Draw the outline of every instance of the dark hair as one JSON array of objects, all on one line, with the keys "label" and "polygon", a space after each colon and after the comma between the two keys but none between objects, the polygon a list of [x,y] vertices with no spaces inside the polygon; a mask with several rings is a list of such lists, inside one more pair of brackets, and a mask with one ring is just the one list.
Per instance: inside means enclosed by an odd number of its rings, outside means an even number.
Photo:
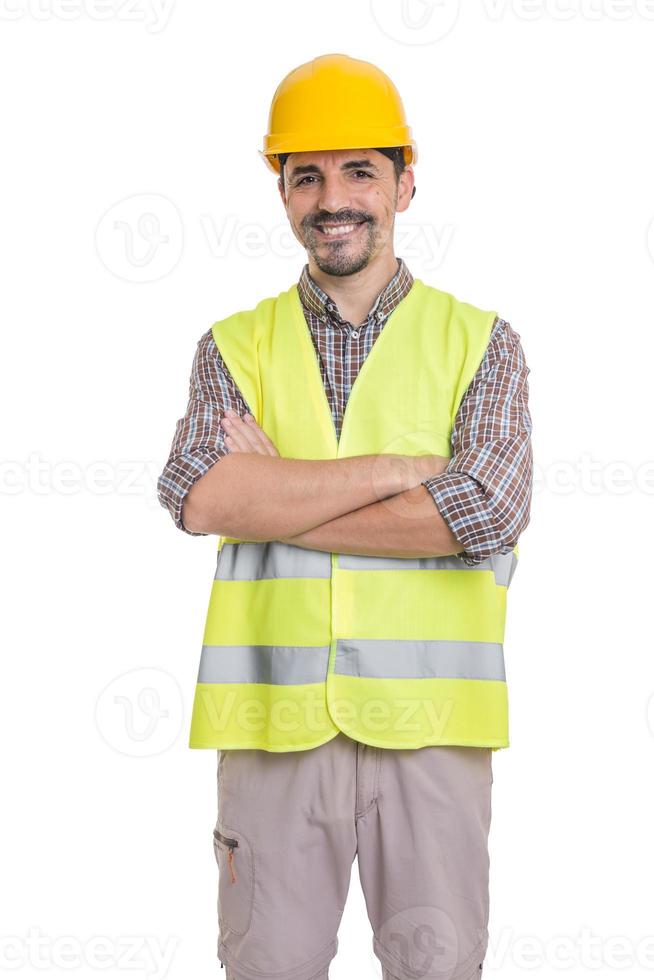
[{"label": "dark hair", "polygon": [[[405,168],[403,146],[397,146],[395,147],[378,147],[374,149],[388,157],[393,162],[396,181],[398,181],[401,174]],[[280,177],[282,184],[282,188],[284,188],[284,167],[287,159],[290,153],[280,153],[278,157],[280,165]],[[412,198],[415,193],[415,187],[413,188]]]}]

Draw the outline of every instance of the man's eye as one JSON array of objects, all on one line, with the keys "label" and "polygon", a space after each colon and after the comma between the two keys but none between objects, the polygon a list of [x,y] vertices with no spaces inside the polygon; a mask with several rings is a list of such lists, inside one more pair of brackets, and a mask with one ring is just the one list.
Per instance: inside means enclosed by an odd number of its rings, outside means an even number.
[{"label": "man's eye", "polygon": [[[307,174],[306,177],[301,177],[295,186],[300,188],[305,181],[306,180],[312,180],[315,178],[315,174]],[[352,170],[351,173],[356,174],[363,174],[364,177],[372,177],[372,174],[365,170]]]}]

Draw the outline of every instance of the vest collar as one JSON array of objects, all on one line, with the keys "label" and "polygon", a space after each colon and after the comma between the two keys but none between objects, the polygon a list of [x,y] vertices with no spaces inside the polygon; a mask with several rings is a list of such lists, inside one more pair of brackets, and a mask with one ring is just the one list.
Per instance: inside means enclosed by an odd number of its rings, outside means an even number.
[{"label": "vest collar", "polygon": [[[294,285],[282,295],[291,313],[290,320],[303,354],[304,363],[307,367],[306,379],[309,383],[317,418],[328,447],[334,458],[338,458],[341,454],[347,455],[347,449],[351,415],[357,413],[357,404],[361,397],[361,388],[368,385],[365,379],[378,361],[384,357],[384,351],[390,342],[393,329],[397,330],[397,322],[410,306],[421,303],[424,298],[425,284],[419,279],[412,279],[410,289],[400,302],[395,305],[393,313],[366,358],[353,383],[343,415],[340,438],[337,437],[333,419],[315,351],[303,312],[298,287]],[[408,324],[413,326],[411,315]]]}]

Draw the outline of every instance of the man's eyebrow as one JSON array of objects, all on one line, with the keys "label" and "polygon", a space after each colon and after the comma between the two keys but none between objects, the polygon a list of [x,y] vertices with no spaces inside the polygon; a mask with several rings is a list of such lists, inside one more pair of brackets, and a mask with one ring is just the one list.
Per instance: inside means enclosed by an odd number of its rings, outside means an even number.
[{"label": "man's eyebrow", "polygon": [[[341,170],[349,170],[365,168],[372,169],[376,172],[380,172],[372,160],[366,159],[346,161],[341,167]],[[306,165],[298,165],[293,167],[290,172],[290,177],[293,178],[306,174],[318,174],[323,173],[317,164],[308,164]]]}]

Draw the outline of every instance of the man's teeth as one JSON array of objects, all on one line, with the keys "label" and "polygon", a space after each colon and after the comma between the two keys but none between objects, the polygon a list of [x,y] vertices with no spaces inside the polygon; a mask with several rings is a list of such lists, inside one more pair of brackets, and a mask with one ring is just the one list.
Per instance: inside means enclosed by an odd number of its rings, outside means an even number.
[{"label": "man's teeth", "polygon": [[347,224],[345,225],[325,225],[319,226],[323,232],[329,235],[347,234],[354,230],[357,225],[355,224]]}]

